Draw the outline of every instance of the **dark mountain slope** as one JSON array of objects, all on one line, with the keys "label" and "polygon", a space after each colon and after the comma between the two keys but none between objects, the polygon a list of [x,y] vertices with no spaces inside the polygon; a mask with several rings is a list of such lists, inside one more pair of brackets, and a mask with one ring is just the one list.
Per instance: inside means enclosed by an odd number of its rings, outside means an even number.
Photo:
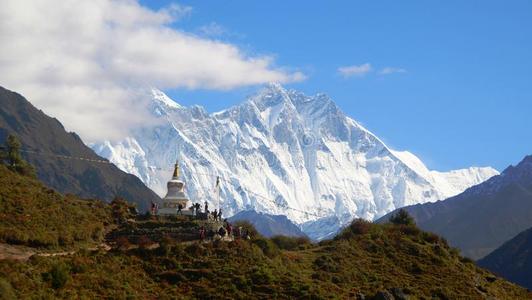
[{"label": "dark mountain slope", "polygon": [[478,264],[509,280],[519,284],[532,290],[532,228],[529,228],[501,246],[484,258],[477,262]]},{"label": "dark mountain slope", "polygon": [[267,237],[271,237],[276,235],[280,235],[298,237],[305,237],[306,235],[294,224],[285,216],[281,215],[271,215],[262,213],[258,213],[252,210],[240,212],[227,220],[234,222],[244,220],[249,222],[263,235]]},{"label": "dark mountain slope", "polygon": [[[419,227],[425,230],[437,233],[448,239],[450,244],[461,249],[464,255],[474,259],[481,258],[500,246],[505,242],[524,230],[532,227],[532,156],[527,156],[516,166],[509,166],[503,173],[467,190],[461,194],[439,202],[414,205],[405,208],[415,219]],[[376,222],[382,222],[389,219],[392,212]]]},{"label": "dark mountain slope", "polygon": [[79,157],[95,160],[104,160],[84,144],[80,138],[74,133],[68,133],[57,119],[48,116],[36,108],[22,96],[16,93],[0,87],[0,143],[4,143],[9,133],[17,136],[21,142],[23,149],[42,153],[22,152],[23,157],[36,168],[39,180],[62,193],[70,193],[85,198],[95,198],[110,201],[116,196],[121,196],[137,204],[140,210],[147,210],[149,202],[161,200],[158,196],[148,188],[136,177],[120,170],[114,165],[107,163],[100,163],[82,160],[60,158],[51,154]]}]

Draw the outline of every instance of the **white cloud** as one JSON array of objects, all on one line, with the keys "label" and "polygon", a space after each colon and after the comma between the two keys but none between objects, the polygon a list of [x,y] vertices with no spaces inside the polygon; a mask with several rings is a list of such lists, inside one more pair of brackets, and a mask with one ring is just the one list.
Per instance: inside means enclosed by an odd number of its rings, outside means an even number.
[{"label": "white cloud", "polygon": [[51,2],[46,0],[3,0],[0,13],[0,84],[23,94],[32,102],[47,113],[60,119],[69,130],[76,131],[88,142],[104,139],[122,138],[132,128],[150,120],[144,109],[146,102],[139,92],[145,88],[155,86],[160,88],[215,89],[223,90],[274,81],[283,83],[303,80],[305,76],[301,73],[275,67],[272,57],[247,54],[232,44],[199,37],[170,27],[176,20],[188,16],[192,8],[175,4],[154,12],[132,0],[95,0],[87,1],[65,0]]},{"label": "white cloud", "polygon": [[395,73],[407,73],[407,70],[402,68],[388,67],[386,67],[379,71],[379,74],[383,75],[387,75]]},{"label": "white cloud", "polygon": [[363,76],[372,71],[372,67],[370,63],[364,63],[366,64],[358,65],[346,66],[338,68],[338,72],[344,77],[347,78],[353,76]]}]

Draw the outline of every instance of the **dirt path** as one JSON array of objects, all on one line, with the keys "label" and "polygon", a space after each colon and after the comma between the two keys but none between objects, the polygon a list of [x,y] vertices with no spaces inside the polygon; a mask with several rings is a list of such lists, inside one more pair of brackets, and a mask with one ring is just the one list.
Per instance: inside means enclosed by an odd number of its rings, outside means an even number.
[{"label": "dirt path", "polygon": [[[31,247],[1,243],[0,244],[0,260],[8,260],[27,261],[31,257],[35,255],[43,257],[49,257],[64,256],[73,255],[81,250],[64,251],[54,252],[43,252]],[[108,251],[112,249],[111,246],[105,243],[99,245],[87,248],[85,249],[91,251],[95,251],[99,250]],[[221,241],[228,242],[235,240],[233,237],[225,237],[220,239]],[[188,245],[199,242],[199,240],[192,241],[182,242],[182,244]],[[155,249],[159,247],[159,243],[155,243],[147,248],[149,249]],[[202,241],[204,243],[212,243],[214,240],[209,239]]]},{"label": "dirt path", "polygon": [[4,259],[15,260],[26,261],[30,257],[36,253],[32,248],[21,246],[6,244],[0,243],[0,260],[6,260]]},{"label": "dirt path", "polygon": [[[27,261],[30,257],[34,255],[44,257],[66,256],[73,255],[80,250],[65,251],[53,252],[40,252],[34,248],[23,246],[0,243],[0,260],[10,260]],[[94,251],[101,250],[108,251],[112,248],[108,245],[104,244],[92,247],[86,249],[90,251]]]}]

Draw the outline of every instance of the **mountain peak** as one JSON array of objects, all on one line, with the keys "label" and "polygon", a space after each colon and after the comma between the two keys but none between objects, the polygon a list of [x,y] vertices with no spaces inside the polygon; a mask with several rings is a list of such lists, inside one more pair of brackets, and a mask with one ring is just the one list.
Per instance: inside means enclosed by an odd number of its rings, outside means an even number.
[{"label": "mountain peak", "polygon": [[287,91],[286,90],[281,83],[277,82],[269,82],[265,84],[264,87],[271,90],[283,91]]},{"label": "mountain peak", "polygon": [[174,108],[177,109],[183,107],[169,97],[162,91],[158,89],[152,87],[151,92],[153,100],[170,108]]},{"label": "mountain peak", "polygon": [[[393,155],[381,140],[342,112],[326,94],[308,96],[301,92],[286,89],[277,83],[269,83],[243,103],[223,111],[209,115],[196,108],[180,109],[178,113],[160,114],[168,124],[163,132],[158,128],[139,131],[134,137],[143,150],[139,151],[120,143],[115,146],[121,157],[114,157],[111,161],[124,168],[139,173],[149,186],[162,193],[165,189],[166,178],[163,173],[150,170],[147,166],[159,166],[172,165],[177,155],[182,161],[190,199],[215,202],[206,188],[212,185],[212,178],[197,174],[220,174],[225,180],[220,193],[220,205],[229,217],[244,209],[252,209],[274,215],[283,214],[297,224],[329,217],[331,226],[306,226],[309,231],[316,230],[315,237],[330,233],[354,217],[372,219],[403,205],[438,200],[455,194],[470,186],[486,179],[484,175],[476,172],[457,172],[450,174],[435,174],[429,171],[418,174],[407,164]],[[192,121],[196,122],[183,134],[176,134],[172,131],[187,125]],[[156,108],[162,111],[166,108],[160,105]]]},{"label": "mountain peak", "polygon": [[519,182],[524,183],[529,182],[532,178],[532,155],[528,155],[523,158],[518,164],[514,166],[512,165],[508,167],[503,171],[501,175],[502,175],[501,180],[506,183],[511,182]]}]

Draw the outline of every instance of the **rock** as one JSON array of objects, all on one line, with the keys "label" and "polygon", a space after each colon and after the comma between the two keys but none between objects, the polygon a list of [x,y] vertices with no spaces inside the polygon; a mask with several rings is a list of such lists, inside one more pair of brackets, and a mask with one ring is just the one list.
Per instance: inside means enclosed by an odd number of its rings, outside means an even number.
[{"label": "rock", "polygon": [[409,298],[403,289],[399,288],[394,288],[390,290],[392,294],[395,298],[395,299],[400,300],[408,300]]},{"label": "rock", "polygon": [[360,293],[357,293],[354,295],[354,299],[357,300],[365,300],[366,298],[364,294]]},{"label": "rock", "polygon": [[395,298],[389,291],[385,290],[384,290],[376,293],[374,297],[371,299],[376,300],[395,300]]}]

